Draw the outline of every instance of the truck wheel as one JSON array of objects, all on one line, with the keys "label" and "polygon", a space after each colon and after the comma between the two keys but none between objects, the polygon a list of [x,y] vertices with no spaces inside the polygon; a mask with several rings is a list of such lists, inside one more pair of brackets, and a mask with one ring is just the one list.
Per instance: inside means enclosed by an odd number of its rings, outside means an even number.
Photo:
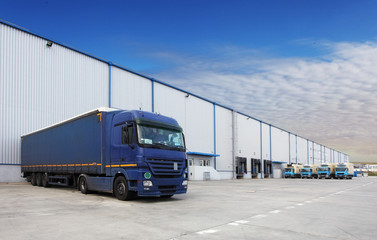
[{"label": "truck wheel", "polygon": [[124,176],[120,176],[116,178],[114,182],[113,191],[116,198],[123,201],[128,200],[130,200],[136,197],[136,192],[129,191],[128,188],[128,183]]},{"label": "truck wheel", "polygon": [[36,174],[34,173],[32,173],[31,178],[31,184],[32,186],[36,186],[37,185],[36,182]]},{"label": "truck wheel", "polygon": [[41,185],[42,187],[42,173],[37,173],[36,176],[36,185],[40,187]]},{"label": "truck wheel", "polygon": [[48,174],[46,173],[45,172],[42,176],[42,186],[46,188],[50,186],[48,182]]},{"label": "truck wheel", "polygon": [[80,176],[79,183],[79,189],[81,192],[81,193],[85,194],[89,193],[88,189],[87,180],[83,175],[81,178]]}]

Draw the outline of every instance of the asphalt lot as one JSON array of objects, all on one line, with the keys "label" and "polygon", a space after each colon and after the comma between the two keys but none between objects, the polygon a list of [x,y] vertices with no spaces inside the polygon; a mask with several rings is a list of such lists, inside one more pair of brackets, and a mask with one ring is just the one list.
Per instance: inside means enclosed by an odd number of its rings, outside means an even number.
[{"label": "asphalt lot", "polygon": [[72,188],[50,188],[34,187],[27,183],[0,184],[0,239],[169,239],[341,239],[377,239],[377,177],[367,177],[350,180],[277,179],[210,181],[204,182],[189,182],[189,192],[185,195],[177,195],[170,199],[152,198],[142,198],[127,202],[120,201],[107,194],[92,194],[84,195]]}]

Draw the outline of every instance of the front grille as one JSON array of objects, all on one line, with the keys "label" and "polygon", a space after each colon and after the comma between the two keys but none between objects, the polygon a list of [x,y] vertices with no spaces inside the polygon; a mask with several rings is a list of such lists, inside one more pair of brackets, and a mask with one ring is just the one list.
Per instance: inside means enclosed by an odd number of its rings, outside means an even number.
[{"label": "front grille", "polygon": [[184,161],[178,160],[155,159],[147,159],[147,162],[150,169],[155,176],[171,176],[169,177],[180,175],[183,173],[184,163]]}]

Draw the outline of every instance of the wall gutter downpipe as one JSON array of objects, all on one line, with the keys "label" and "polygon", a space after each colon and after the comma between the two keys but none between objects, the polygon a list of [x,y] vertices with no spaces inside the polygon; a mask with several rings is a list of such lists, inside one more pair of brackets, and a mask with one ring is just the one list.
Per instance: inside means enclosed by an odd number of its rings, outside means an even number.
[{"label": "wall gutter downpipe", "polygon": [[154,82],[155,82],[154,78],[149,79],[151,80],[152,90],[152,112],[156,111],[153,109],[155,108],[154,105],[155,96],[154,93],[155,95],[154,86]]},{"label": "wall gutter downpipe", "polygon": [[296,165],[298,162],[298,149],[297,144],[298,146],[297,142],[298,140],[297,139],[297,135],[295,135],[295,140],[296,148],[295,146],[296,150],[295,148],[296,152]]},{"label": "wall gutter downpipe", "polygon": [[[271,131],[272,127],[270,123],[269,128],[269,132],[270,142],[269,140],[270,144],[270,158],[271,164],[273,160],[272,157],[272,135]],[[273,166],[271,166],[271,173],[270,173],[273,178]]]},{"label": "wall gutter downpipe", "polygon": [[262,135],[263,137],[262,132],[262,121],[260,121],[260,149],[261,165],[261,178],[263,178],[264,168],[263,152],[263,139]]},{"label": "wall gutter downpipe", "polygon": [[289,164],[291,164],[291,142],[290,137],[291,133],[289,131],[288,133],[289,139],[288,137],[289,143]]},{"label": "wall gutter downpipe", "polygon": [[109,80],[108,84],[109,88],[108,94],[109,98],[108,100],[109,108],[111,108],[111,90],[112,76],[111,77],[112,65],[113,65],[112,62],[108,62],[109,70]]},{"label": "wall gutter downpipe", "polygon": [[217,161],[216,154],[217,156],[216,149],[216,143],[217,145],[216,138],[216,103],[213,103],[214,115],[214,156],[215,154],[214,159],[214,169],[216,170]]},{"label": "wall gutter downpipe", "polygon": [[315,164],[315,160],[314,153],[315,153],[314,148],[314,140],[312,143],[312,148],[313,154],[312,158],[313,156],[313,164]]}]

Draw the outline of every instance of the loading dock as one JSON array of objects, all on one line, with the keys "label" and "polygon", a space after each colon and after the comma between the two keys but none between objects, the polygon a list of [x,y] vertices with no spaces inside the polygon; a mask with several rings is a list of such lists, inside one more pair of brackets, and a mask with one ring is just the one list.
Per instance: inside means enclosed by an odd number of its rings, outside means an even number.
[{"label": "loading dock", "polygon": [[246,175],[247,173],[247,166],[246,162],[247,158],[243,157],[236,157],[236,178],[243,178],[245,173]]},{"label": "loading dock", "polygon": [[251,158],[251,170],[252,178],[257,178],[259,173],[261,172],[261,170],[260,159],[257,159]]},{"label": "loading dock", "polygon": [[263,166],[264,174],[264,178],[268,178],[272,177],[272,161],[268,160],[264,160],[264,164],[263,162],[264,168]]}]

